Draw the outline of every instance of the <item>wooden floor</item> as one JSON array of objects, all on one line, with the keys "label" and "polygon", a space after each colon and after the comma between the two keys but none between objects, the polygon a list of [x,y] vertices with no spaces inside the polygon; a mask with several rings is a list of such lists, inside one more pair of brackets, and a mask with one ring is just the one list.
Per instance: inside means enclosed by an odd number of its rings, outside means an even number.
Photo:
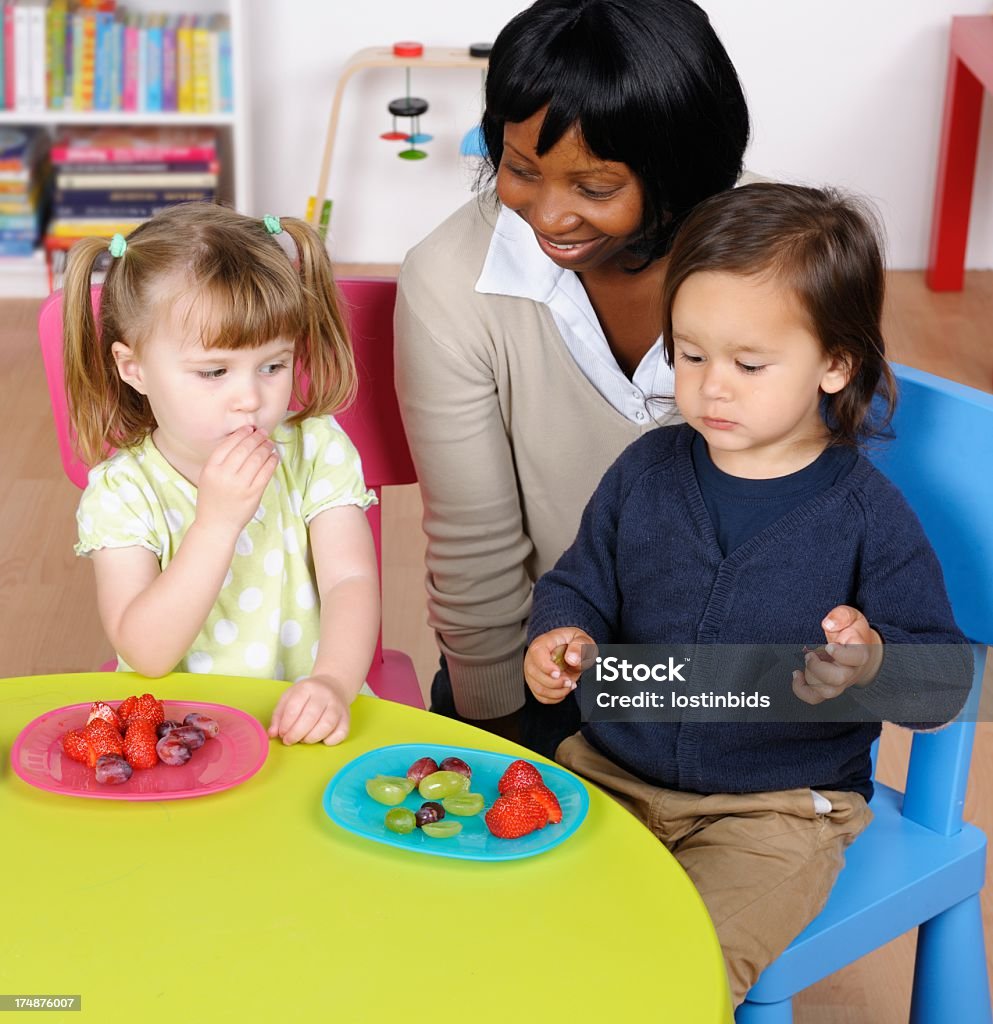
[{"label": "wooden floor", "polygon": [[[0,300],[0,436],[7,439],[0,450],[0,676],[93,670],[112,654],[102,635],[95,606],[91,566],[71,553],[75,535],[74,512],[79,493],[62,476],[35,332],[38,301]],[[993,385],[993,272],[969,273],[963,293],[937,295],[926,290],[921,273],[891,273],[886,317],[889,357],[991,392]],[[425,624],[423,588],[423,537],[420,527],[420,503],[416,487],[390,489],[384,497],[384,631],[387,644],[408,651],[414,659],[423,689],[429,684],[438,657],[435,643]],[[805,992],[796,1001],[796,1024],[907,1024],[915,936],[909,934]],[[967,817],[993,836],[993,725],[979,725],[966,811]],[[909,737],[897,729],[888,729],[880,769],[882,779],[901,788]],[[984,900],[988,955],[993,944],[993,904],[988,885]],[[395,267],[376,267],[364,271],[389,274]],[[354,273],[357,268],[339,267],[339,273]]]}]

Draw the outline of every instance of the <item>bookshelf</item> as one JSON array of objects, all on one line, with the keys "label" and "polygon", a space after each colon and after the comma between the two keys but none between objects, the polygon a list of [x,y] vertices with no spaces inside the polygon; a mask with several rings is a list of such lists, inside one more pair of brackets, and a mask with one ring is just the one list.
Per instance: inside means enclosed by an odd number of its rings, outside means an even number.
[{"label": "bookshelf", "polygon": [[[217,129],[221,172],[217,194],[241,212],[252,213],[252,182],[250,152],[250,124],[246,67],[245,15],[247,0],[122,0],[128,9],[142,12],[172,14],[227,14],[230,22],[231,44],[232,112],[188,113],[184,112],[112,111],[85,110],[81,111],[50,110],[29,112],[0,109],[0,126],[27,125],[49,126],[53,132],[60,127],[90,125],[213,127]],[[46,261],[36,253],[32,258],[0,257],[0,297],[43,297],[49,293]]]}]

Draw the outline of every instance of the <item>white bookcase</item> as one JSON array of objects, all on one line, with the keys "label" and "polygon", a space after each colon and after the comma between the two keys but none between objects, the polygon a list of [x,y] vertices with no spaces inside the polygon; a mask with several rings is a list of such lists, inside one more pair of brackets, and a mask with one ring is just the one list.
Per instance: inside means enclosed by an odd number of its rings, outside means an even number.
[{"label": "white bookcase", "polygon": [[[246,0],[123,0],[125,9],[161,13],[228,13],[231,33],[232,112],[199,114],[172,112],[74,111],[52,110],[28,113],[0,109],[0,125],[49,125],[54,133],[58,127],[76,125],[130,125],[214,126],[218,129],[221,176],[218,190],[220,197],[242,212],[252,213],[252,189],[250,153],[250,124],[245,56],[247,51],[245,16]],[[0,258],[0,297],[35,297],[48,295],[47,268],[43,259],[37,255],[33,258]]]}]

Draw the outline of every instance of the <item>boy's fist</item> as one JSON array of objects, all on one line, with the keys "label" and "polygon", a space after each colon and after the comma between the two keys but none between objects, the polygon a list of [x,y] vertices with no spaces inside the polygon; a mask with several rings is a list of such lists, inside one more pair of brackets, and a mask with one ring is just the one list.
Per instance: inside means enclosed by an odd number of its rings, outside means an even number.
[{"label": "boy's fist", "polygon": [[537,700],[542,703],[551,704],[561,702],[576,686],[581,672],[592,664],[596,656],[596,644],[589,635],[577,627],[561,627],[540,635],[529,646],[524,662],[524,671],[526,682]]},{"label": "boy's fist", "polygon": [[821,624],[828,642],[826,647],[805,653],[805,668],[793,673],[792,688],[797,697],[808,704],[815,705],[838,696],[851,686],[865,686],[878,674],[882,659],[882,639],[859,610],[842,604],[831,610]]}]

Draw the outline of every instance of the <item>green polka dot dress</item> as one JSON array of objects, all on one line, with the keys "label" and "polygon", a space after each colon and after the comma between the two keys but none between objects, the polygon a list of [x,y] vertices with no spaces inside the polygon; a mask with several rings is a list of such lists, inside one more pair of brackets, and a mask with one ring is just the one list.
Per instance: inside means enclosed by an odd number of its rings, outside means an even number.
[{"label": "green polka dot dress", "polygon": [[[366,509],[377,500],[365,486],[359,454],[332,416],[309,418],[296,426],[280,425],[273,434],[281,459],[256,513],[237,539],[234,556],[219,596],[195,642],[175,671],[296,680],[312,672],[319,636],[319,603],[307,524],[325,509],[349,505]],[[87,555],[98,549],[142,546],[155,554],[163,571],[175,556],[195,513],[197,490],[164,459],[148,436],[137,448],[121,451],[92,470],[77,511],[79,540],[74,549],[77,555]],[[119,657],[118,670],[131,671]]]}]

